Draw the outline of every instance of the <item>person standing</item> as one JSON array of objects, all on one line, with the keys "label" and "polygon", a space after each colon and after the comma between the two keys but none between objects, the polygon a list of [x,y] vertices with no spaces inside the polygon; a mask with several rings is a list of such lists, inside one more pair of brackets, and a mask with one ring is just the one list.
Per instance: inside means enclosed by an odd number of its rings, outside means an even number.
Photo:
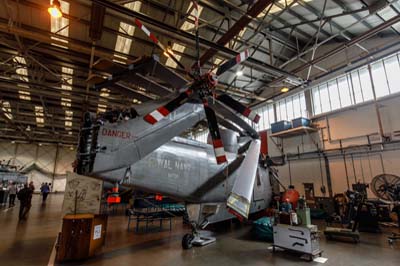
[{"label": "person standing", "polygon": [[15,182],[10,182],[9,187],[8,185],[9,197],[9,208],[15,206],[15,200],[17,192],[17,189],[14,183]]},{"label": "person standing", "polygon": [[19,219],[20,220],[26,219],[26,216],[30,209],[31,204],[31,200],[33,191],[29,188],[27,184],[24,184],[24,188],[20,190],[17,194],[18,199],[20,200]]},{"label": "person standing", "polygon": [[46,201],[48,195],[50,191],[50,188],[48,184],[49,183],[45,183],[41,188],[42,197],[43,197],[42,201],[43,205]]},{"label": "person standing", "polygon": [[29,184],[29,189],[31,189],[32,193],[34,192],[35,188],[33,181],[32,180]]}]

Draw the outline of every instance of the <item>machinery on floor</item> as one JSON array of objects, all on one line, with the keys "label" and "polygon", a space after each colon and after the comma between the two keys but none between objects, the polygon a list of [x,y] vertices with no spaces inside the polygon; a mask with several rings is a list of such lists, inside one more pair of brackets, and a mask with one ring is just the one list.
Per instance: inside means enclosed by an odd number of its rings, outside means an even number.
[{"label": "machinery on floor", "polygon": [[[394,175],[388,174],[382,174],[373,178],[371,185],[371,189],[376,196],[383,202],[387,203],[393,206],[393,210],[397,215],[397,220],[399,229],[400,227],[400,177]],[[395,241],[400,239],[400,234],[394,233],[388,237],[389,244],[393,244]]]},{"label": "machinery on floor", "polygon": [[273,229],[273,251],[275,252],[276,248],[287,250],[302,254],[307,260],[312,261],[317,256],[321,256],[322,252],[320,249],[319,240],[320,238],[318,228],[316,225],[311,224],[310,210],[307,206],[306,201],[304,197],[300,198],[298,196],[298,192],[292,186],[282,195],[282,204],[277,203],[277,208],[275,211],[275,215]]},{"label": "machinery on floor", "polygon": [[[366,194],[355,191],[350,191],[350,190],[346,192],[346,196],[349,200],[346,211],[343,215],[342,219],[345,219],[348,226],[347,228],[327,227],[324,231],[325,236],[329,239],[339,238],[341,239],[345,238],[346,239],[350,238],[356,243],[358,243],[360,239],[358,228],[360,220],[360,215],[362,208],[365,203],[366,198]],[[345,223],[341,220],[341,224]]]}]

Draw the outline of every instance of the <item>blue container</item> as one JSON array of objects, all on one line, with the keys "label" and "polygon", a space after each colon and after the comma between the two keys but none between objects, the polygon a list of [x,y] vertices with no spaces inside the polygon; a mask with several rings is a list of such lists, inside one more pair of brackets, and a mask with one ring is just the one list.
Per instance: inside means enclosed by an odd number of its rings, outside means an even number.
[{"label": "blue container", "polygon": [[271,124],[271,132],[274,133],[280,132],[283,131],[290,129],[291,129],[292,125],[291,122],[284,120],[283,121],[279,121]]},{"label": "blue container", "polygon": [[292,124],[293,128],[301,127],[305,126],[303,127],[310,127],[311,123],[310,119],[305,118],[303,117],[299,117],[301,118],[297,118],[292,120]]}]

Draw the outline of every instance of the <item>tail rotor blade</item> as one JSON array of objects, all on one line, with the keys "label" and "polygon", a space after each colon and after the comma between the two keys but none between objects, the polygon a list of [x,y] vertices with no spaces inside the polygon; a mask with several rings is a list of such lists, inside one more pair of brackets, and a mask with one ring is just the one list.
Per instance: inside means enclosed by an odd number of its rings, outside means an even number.
[{"label": "tail rotor blade", "polygon": [[212,143],[214,148],[215,157],[216,157],[217,164],[221,164],[227,162],[227,160],[224,149],[223,144],[219,130],[216,116],[214,110],[210,107],[208,105],[208,101],[204,99],[203,104],[206,116],[208,123],[209,131],[212,139]]},{"label": "tail rotor blade", "polygon": [[233,67],[239,64],[247,59],[250,55],[249,50],[247,49],[236,55],[237,56],[233,58],[221,65],[217,70],[216,75],[218,76],[224,73]]},{"label": "tail rotor blade", "polygon": [[143,25],[141,21],[139,19],[135,18],[135,23],[153,42],[154,43],[166,54],[182,69],[186,71],[186,69],[174,55],[167,49],[165,47],[149,29]]},{"label": "tail rotor blade", "polygon": [[217,95],[217,99],[232,109],[238,112],[252,121],[257,124],[259,121],[260,117],[256,112],[245,106],[228,95],[226,94],[222,94],[218,96]]},{"label": "tail rotor blade", "polygon": [[192,89],[189,89],[181,93],[175,98],[169,102],[165,105],[160,107],[148,114],[144,116],[144,120],[150,124],[154,124],[158,122],[162,119],[167,116],[172,112],[185,103],[188,98],[192,93]]}]

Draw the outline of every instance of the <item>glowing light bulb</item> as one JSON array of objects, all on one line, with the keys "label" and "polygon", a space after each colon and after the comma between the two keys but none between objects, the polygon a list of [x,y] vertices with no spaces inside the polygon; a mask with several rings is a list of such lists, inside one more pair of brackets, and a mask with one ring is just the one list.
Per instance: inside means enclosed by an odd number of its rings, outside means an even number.
[{"label": "glowing light bulb", "polygon": [[58,0],[54,0],[52,4],[48,9],[49,14],[54,18],[58,18],[62,17],[62,14],[60,6],[60,2]]},{"label": "glowing light bulb", "polygon": [[281,92],[285,93],[289,91],[289,88],[285,87],[284,86],[281,90]]}]

